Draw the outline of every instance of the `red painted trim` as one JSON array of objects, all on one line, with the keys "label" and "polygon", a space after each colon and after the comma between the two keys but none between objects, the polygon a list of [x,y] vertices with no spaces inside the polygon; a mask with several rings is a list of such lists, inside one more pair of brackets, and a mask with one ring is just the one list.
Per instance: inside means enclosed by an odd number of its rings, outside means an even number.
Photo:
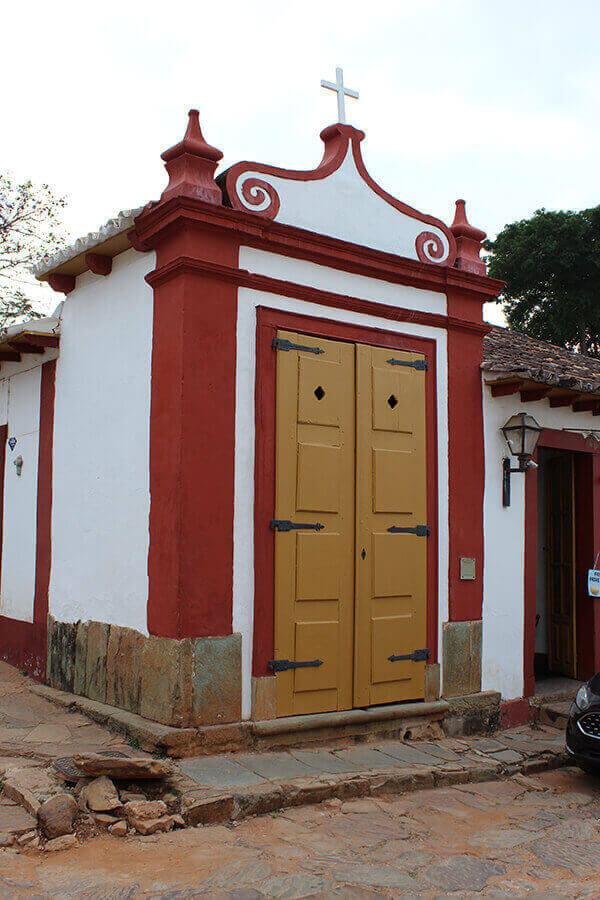
[{"label": "red painted trim", "polygon": [[197,202],[184,198],[178,198],[156,205],[136,218],[136,239],[138,247],[147,250],[155,246],[156,235],[167,231],[185,220],[187,226],[235,233],[237,240],[246,245],[354,273],[444,293],[451,288],[460,288],[463,293],[472,295],[481,304],[498,295],[503,287],[503,282],[447,266],[430,265],[389,253],[266,219],[249,212]]},{"label": "red painted trim", "polygon": [[[175,638],[227,635],[232,633],[236,337],[237,317],[237,287],[229,282],[205,277],[201,270],[175,269],[170,277],[153,284],[154,298],[150,428],[150,516],[148,630],[152,634]],[[181,228],[181,233],[159,235],[157,250],[158,266],[165,266],[184,249],[198,258],[206,257],[220,265],[236,267],[239,249],[230,234]]]},{"label": "red painted trim", "polygon": [[134,228],[133,230],[127,233],[127,237],[133,249],[139,252],[146,252],[149,248],[145,246],[143,242],[138,235]]},{"label": "red painted trim", "polygon": [[[52,462],[56,360],[45,363],[41,368],[37,498],[35,585],[32,623],[13,619],[0,615],[0,658],[26,671],[38,679],[46,678],[46,658],[48,594],[51,560]],[[0,471],[2,478],[0,493],[0,526],[3,511],[4,457],[4,444],[0,435]],[[2,544],[0,527],[0,549]]]},{"label": "red painted trim", "polygon": [[278,328],[282,328],[315,336],[400,350],[412,350],[426,355],[429,363],[426,392],[428,485],[427,512],[432,534],[428,541],[427,558],[428,587],[427,602],[427,640],[432,662],[437,661],[438,606],[438,514],[436,346],[433,340],[287,313],[260,307],[257,312],[255,506],[255,592],[253,674],[257,676],[267,675],[267,662],[274,657],[274,535],[268,526],[275,510],[275,397],[276,355],[270,346]]},{"label": "red painted trim", "polygon": [[544,429],[541,434],[537,446],[556,449],[569,450],[574,452],[591,453],[598,453],[598,446],[596,443],[590,444],[586,438],[581,434],[577,433],[551,429]]},{"label": "red painted trim", "polygon": [[482,248],[482,243],[486,236],[485,232],[470,225],[467,219],[465,200],[459,198],[456,202],[455,217],[450,229],[455,237],[457,246],[457,254],[455,264],[457,268],[483,275],[486,273],[486,262],[480,258],[480,252]]},{"label": "red painted trim", "polygon": [[[19,334],[17,342],[19,346],[30,344],[38,347],[51,348],[58,348],[60,339],[59,335],[51,334],[40,334],[31,332],[33,333]],[[25,346],[23,348],[24,352],[28,352]]]},{"label": "red painted trim", "polygon": [[[450,229],[439,219],[423,214],[384,191],[372,178],[367,171],[361,153],[360,144],[365,134],[349,125],[335,124],[324,129],[320,136],[325,145],[322,161],[316,169],[308,171],[289,170],[259,163],[239,162],[223,173],[219,180],[223,184],[228,201],[235,210],[249,211],[237,194],[237,180],[246,172],[257,172],[283,179],[297,181],[312,181],[326,179],[341,166],[351,148],[357,171],[371,190],[388,204],[403,214],[418,221],[438,228],[447,237],[449,248],[448,255],[444,256],[442,243],[437,234],[425,232],[417,237],[416,251],[421,262],[440,265],[452,266],[456,256],[456,242]],[[256,210],[253,214],[275,220],[280,208],[280,199],[274,186],[259,179],[252,179],[252,183],[246,191],[242,188],[246,201],[258,206],[268,199],[270,203],[264,210]],[[422,246],[426,241],[433,242],[434,248],[427,256]]]},{"label": "red painted trim", "polygon": [[527,402],[538,401],[547,397],[551,391],[551,387],[540,387],[540,388],[520,390],[520,396],[521,402]]},{"label": "red painted trim", "polygon": [[518,392],[523,384],[522,380],[511,381],[489,384],[492,397],[501,397],[511,395]]},{"label": "red painted trim", "polygon": [[47,278],[48,283],[53,290],[67,294],[74,290],[76,283],[76,276],[53,272],[48,275]]},{"label": "red painted trim", "polygon": [[533,722],[535,718],[535,711],[530,705],[526,698],[519,699],[501,702],[501,713],[500,728],[505,729],[512,728]]},{"label": "red painted trim", "polygon": [[578,679],[587,680],[597,671],[595,667],[596,631],[595,612],[598,602],[587,595],[587,571],[594,566],[595,554],[594,539],[598,537],[598,532],[594,528],[594,462],[598,454],[588,453],[576,453],[574,458],[575,468],[575,501],[576,523],[575,534],[576,650]]},{"label": "red painted trim", "polygon": [[[480,369],[483,338],[482,332],[451,329],[448,333],[448,426],[449,506],[449,621],[473,621],[482,619],[483,589],[484,545],[483,505],[485,482],[485,470],[483,424],[483,393]],[[476,314],[469,299],[458,293],[451,292],[448,296],[448,314],[467,316]],[[472,581],[461,581],[460,576],[460,557],[475,558],[476,579]]]},{"label": "red painted trim", "polygon": [[323,290],[268,276],[251,273],[246,270],[214,264],[206,260],[198,260],[188,257],[180,257],[172,262],[154,270],[146,276],[146,280],[153,288],[175,275],[194,272],[219,280],[227,281],[240,286],[276,295],[281,295],[337,308],[349,309],[367,315],[446,329],[455,328],[475,332],[482,335],[489,333],[491,325],[443,314],[431,313],[375,302],[352,296]]},{"label": "red painted trim", "polygon": [[43,355],[44,351],[43,347],[30,344],[22,343],[18,341],[9,341],[8,346],[13,350],[22,353],[29,353],[35,355]]},{"label": "red painted trim", "polygon": [[599,407],[600,403],[598,397],[593,397],[595,398],[574,400],[572,404],[572,410],[575,412],[593,412]]},{"label": "red painted trim", "polygon": [[560,408],[570,406],[573,401],[574,397],[578,396],[578,392],[573,392],[566,396],[562,396],[550,397],[549,404],[551,408]]},{"label": "red painted trim", "polygon": [[[587,569],[592,567],[595,555],[600,549],[600,453],[581,434],[548,429],[544,429],[537,446],[574,452],[575,458],[576,553],[576,586],[577,676],[585,680],[600,669],[600,601],[587,597]],[[534,665],[537,594],[538,502],[538,478],[536,469],[529,469],[525,476],[525,554],[524,577],[524,696],[532,696],[535,690]]]},{"label": "red painted trim", "polygon": [[46,626],[48,611],[48,597],[51,563],[51,532],[53,449],[54,409],[56,361],[52,360],[41,367],[38,468],[36,546],[36,570],[34,604],[34,621]]},{"label": "red painted trim", "polygon": [[221,191],[215,182],[214,175],[218,162],[223,156],[221,151],[209,145],[203,137],[199,122],[199,111],[191,108],[188,114],[188,123],[185,135],[182,141],[162,153],[160,157],[164,160],[169,179],[169,183],[160,198],[187,196],[220,205],[222,201]]},{"label": "red painted trim", "polygon": [[38,680],[44,680],[46,673],[46,655],[47,627],[46,623],[35,622],[33,623],[16,620],[0,615],[0,659],[26,672]]},{"label": "red painted trim", "polygon": [[537,556],[538,534],[538,478],[536,469],[528,469],[525,475],[525,504],[524,523],[525,537],[524,560],[524,636],[523,640],[524,666],[524,677],[523,692],[525,697],[533,696],[535,692],[534,659],[535,649],[535,633],[537,598]]},{"label": "red painted trim", "polygon": [[111,273],[113,262],[112,257],[97,253],[90,252],[85,254],[85,263],[91,272],[94,274],[102,276],[107,276]]}]

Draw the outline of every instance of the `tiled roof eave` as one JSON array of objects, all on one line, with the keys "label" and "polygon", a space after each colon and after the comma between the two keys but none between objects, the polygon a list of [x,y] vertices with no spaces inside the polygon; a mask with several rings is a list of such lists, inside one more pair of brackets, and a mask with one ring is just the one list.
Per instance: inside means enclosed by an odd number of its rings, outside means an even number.
[{"label": "tiled roof eave", "polygon": [[582,379],[572,375],[560,374],[539,368],[533,368],[514,366],[484,362],[481,367],[483,371],[507,378],[512,377],[530,381],[546,386],[560,388],[577,392],[595,394],[600,393],[600,381]]},{"label": "tiled roof eave", "polygon": [[51,255],[45,257],[31,270],[33,275],[39,280],[43,280],[53,271],[83,254],[90,251],[120,234],[133,228],[135,217],[145,208],[143,207],[122,211],[99,228],[80,238],[75,242]]}]

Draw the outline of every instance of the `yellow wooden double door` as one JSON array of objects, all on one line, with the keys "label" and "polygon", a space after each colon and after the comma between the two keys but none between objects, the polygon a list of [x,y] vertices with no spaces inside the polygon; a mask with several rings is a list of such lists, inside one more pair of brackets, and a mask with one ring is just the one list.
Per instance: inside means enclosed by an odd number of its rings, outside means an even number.
[{"label": "yellow wooden double door", "polygon": [[425,358],[420,354],[328,340],[282,331],[277,333],[276,456],[275,563],[275,658],[271,669],[277,673],[277,712],[279,716],[330,711],[420,698],[424,697],[427,574]]}]

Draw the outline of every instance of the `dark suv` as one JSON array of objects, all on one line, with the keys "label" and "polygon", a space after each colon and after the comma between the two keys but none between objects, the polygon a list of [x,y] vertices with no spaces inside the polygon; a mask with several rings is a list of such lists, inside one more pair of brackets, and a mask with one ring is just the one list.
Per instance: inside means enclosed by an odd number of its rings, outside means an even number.
[{"label": "dark suv", "polygon": [[566,742],[567,750],[576,764],[586,771],[600,773],[600,672],[579,689],[574,702],[570,709],[566,732]]}]

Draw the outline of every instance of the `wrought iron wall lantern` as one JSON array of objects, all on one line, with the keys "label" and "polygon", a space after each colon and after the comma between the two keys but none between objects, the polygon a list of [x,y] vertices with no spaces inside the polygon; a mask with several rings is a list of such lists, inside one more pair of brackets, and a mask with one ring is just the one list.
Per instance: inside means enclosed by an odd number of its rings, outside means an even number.
[{"label": "wrought iron wall lantern", "polygon": [[511,459],[507,457],[503,458],[502,502],[504,507],[510,506],[510,476],[513,472],[525,473],[528,467],[536,466],[532,459],[541,433],[542,428],[532,416],[524,413],[519,413],[511,417],[502,428],[503,433],[512,456],[516,456],[518,460],[518,467],[514,468],[511,465]]}]

